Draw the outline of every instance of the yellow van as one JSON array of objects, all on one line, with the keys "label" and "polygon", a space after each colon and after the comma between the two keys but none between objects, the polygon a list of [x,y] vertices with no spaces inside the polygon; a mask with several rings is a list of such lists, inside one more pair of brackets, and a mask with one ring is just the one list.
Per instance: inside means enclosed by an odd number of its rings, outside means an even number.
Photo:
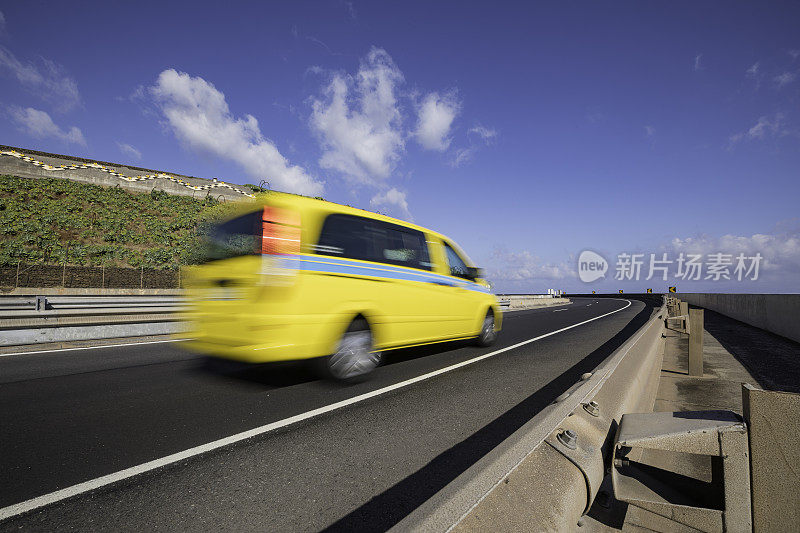
[{"label": "yellow van", "polygon": [[502,316],[497,299],[482,274],[452,240],[430,230],[386,216],[317,199],[272,192],[243,207],[236,217],[217,226],[209,238],[209,262],[186,271],[191,303],[185,317],[190,325],[190,348],[211,355],[253,363],[318,358],[328,376],[345,380],[371,372],[380,362],[383,351],[446,341],[472,338],[482,346],[493,344],[501,327]]}]

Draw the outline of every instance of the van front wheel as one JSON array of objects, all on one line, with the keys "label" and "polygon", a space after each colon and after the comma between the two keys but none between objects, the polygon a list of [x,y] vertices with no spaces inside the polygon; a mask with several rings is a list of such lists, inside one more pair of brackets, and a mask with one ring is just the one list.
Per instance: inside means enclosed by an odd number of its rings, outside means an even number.
[{"label": "van front wheel", "polygon": [[482,324],[481,330],[476,340],[476,344],[483,347],[491,346],[497,340],[497,332],[495,329],[495,324],[494,315],[490,310],[486,315]]},{"label": "van front wheel", "polygon": [[340,341],[336,351],[325,359],[325,369],[327,374],[334,379],[342,381],[349,381],[367,374],[376,368],[381,363],[381,352],[373,352],[373,342],[371,333],[367,322],[362,319],[357,319],[350,325]]}]

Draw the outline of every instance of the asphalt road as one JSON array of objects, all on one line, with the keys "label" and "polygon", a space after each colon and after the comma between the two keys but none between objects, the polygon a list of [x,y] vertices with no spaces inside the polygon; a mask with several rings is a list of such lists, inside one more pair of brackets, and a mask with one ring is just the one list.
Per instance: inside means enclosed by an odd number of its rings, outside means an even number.
[{"label": "asphalt road", "polygon": [[373,391],[615,311],[620,311],[439,375],[279,429],[0,522],[0,530],[202,530],[319,531],[386,530],[496,446],[588,371],[593,369],[650,317],[650,308],[641,302],[615,299],[577,299],[569,306],[508,313],[498,343],[488,349],[453,343],[387,353],[388,361],[367,381],[349,386],[316,379],[303,365],[265,365],[254,367],[220,364],[181,350],[175,343],[0,357],[0,509],[14,504],[260,426]]}]

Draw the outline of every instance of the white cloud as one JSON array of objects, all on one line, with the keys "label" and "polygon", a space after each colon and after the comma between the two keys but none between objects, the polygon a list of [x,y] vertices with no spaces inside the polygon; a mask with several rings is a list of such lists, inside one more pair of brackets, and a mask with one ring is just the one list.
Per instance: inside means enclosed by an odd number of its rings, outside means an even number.
[{"label": "white cloud", "polygon": [[798,290],[797,274],[800,270],[800,227],[794,227],[782,232],[777,232],[773,234],[755,234],[748,236],[726,235],[715,237],[705,235],[688,238],[675,238],[664,248],[672,258],[676,258],[681,252],[685,254],[699,254],[704,255],[720,253],[733,255],[735,265],[735,257],[742,253],[747,257],[752,257],[759,253],[763,258],[759,271],[769,280],[786,282],[785,290]]},{"label": "white cloud", "polygon": [[797,74],[793,72],[784,72],[779,75],[774,77],[774,81],[776,82],[779,89],[793,82],[796,78]]},{"label": "white cloud", "polygon": [[477,124],[468,130],[467,134],[472,137],[469,138],[469,146],[456,149],[453,157],[448,164],[452,167],[457,168],[472,161],[480,147],[474,137],[477,136],[484,144],[488,146],[494,143],[498,137],[498,133],[496,129]]},{"label": "white cloud", "polygon": [[492,128],[488,128],[478,124],[468,130],[468,133],[477,135],[488,145],[495,141],[498,135],[497,129]]},{"label": "white cloud", "polygon": [[650,138],[654,136],[656,132],[655,128],[650,125],[646,125],[644,126],[646,137]]},{"label": "white cloud", "polygon": [[55,138],[64,142],[82,145],[87,145],[80,129],[74,126],[68,130],[63,130],[55,124],[49,114],[43,111],[32,108],[11,107],[9,110],[12,118],[21,131],[35,138]]},{"label": "white cloud", "polygon": [[345,1],[344,4],[346,8],[348,15],[352,21],[357,19],[357,14],[356,10],[352,1]]},{"label": "white cloud", "polygon": [[155,85],[148,89],[176,137],[189,148],[234,161],[240,165],[249,176],[258,179],[266,179],[275,189],[309,195],[319,195],[323,188],[322,183],[309,176],[303,168],[290,164],[273,143],[262,135],[257,119],[249,114],[237,119],[231,113],[223,93],[201,77],[192,77],[188,74],[169,69],[160,74]]},{"label": "white cloud", "polygon": [[476,148],[471,146],[472,147],[456,149],[455,156],[450,163],[450,166],[457,168],[464,164],[471,162],[473,160]]},{"label": "white cloud", "polygon": [[699,71],[704,69],[704,67],[702,64],[702,60],[703,54],[698,54],[695,56],[693,70],[695,71]]},{"label": "white cloud", "polygon": [[760,64],[761,63],[757,62],[752,65],[745,71],[746,77],[755,81],[756,85],[756,91],[760,88],[762,80],[764,76],[760,69]]},{"label": "white cloud", "polygon": [[586,114],[585,117],[587,121],[593,124],[604,121],[607,117],[605,113],[598,111],[594,111]]},{"label": "white cloud", "polygon": [[494,280],[511,281],[559,280],[576,276],[575,270],[566,263],[542,263],[541,260],[526,250],[516,252],[512,252],[500,247],[496,247],[491,254],[490,264],[487,268],[489,278]]},{"label": "white cloud", "polygon": [[763,116],[758,119],[757,123],[750,128],[745,132],[741,132],[730,136],[729,141],[729,147],[743,140],[763,140],[769,137],[781,136],[788,133],[784,127],[784,117],[782,113],[776,113],[773,119]]},{"label": "white cloud", "polygon": [[65,73],[63,67],[47,59],[41,59],[42,67],[40,68],[30,62],[26,63],[19,61],[13,53],[0,45],[0,71],[15,78],[25,88],[53,105],[57,111],[65,112],[74,108],[80,104],[80,97],[76,81]]},{"label": "white cloud", "polygon": [[383,193],[376,194],[370,201],[370,205],[374,207],[386,207],[391,211],[394,216],[407,220],[413,220],[408,207],[406,192],[402,192],[395,188],[392,188]]},{"label": "white cloud", "polygon": [[118,147],[122,153],[138,160],[140,160],[142,155],[140,151],[131,145],[126,143],[117,142]]},{"label": "white cloud", "polygon": [[799,56],[800,58],[800,50],[796,49],[790,49],[792,50],[788,50],[789,56],[790,54],[795,61]]},{"label": "white cloud", "polygon": [[748,137],[753,138],[763,139],[766,131],[776,129],[778,124],[776,119],[776,123],[771,123],[767,117],[760,117],[757,123],[749,129],[747,133]]},{"label": "white cloud", "polygon": [[319,39],[315,37],[310,35],[306,35],[305,38],[310,41],[324,49],[331,55],[342,55],[333,51],[326,43]]},{"label": "white cloud", "polygon": [[448,148],[451,142],[450,134],[452,123],[460,111],[461,105],[453,92],[443,95],[433,92],[424,98],[418,109],[418,121],[414,135],[419,144],[426,149],[443,152]]},{"label": "white cloud", "polygon": [[352,181],[374,185],[380,184],[389,177],[396,165],[404,148],[401,113],[396,96],[397,86],[403,82],[403,76],[386,51],[373,47],[362,62],[356,76],[336,74],[326,88],[324,100],[314,99],[312,103],[313,110],[310,119],[310,127],[318,134],[323,151],[319,163],[322,168],[331,169],[339,172]]},{"label": "white cloud", "polygon": [[6,24],[6,20],[4,15],[1,10],[0,13],[0,32],[3,32],[5,29]]}]

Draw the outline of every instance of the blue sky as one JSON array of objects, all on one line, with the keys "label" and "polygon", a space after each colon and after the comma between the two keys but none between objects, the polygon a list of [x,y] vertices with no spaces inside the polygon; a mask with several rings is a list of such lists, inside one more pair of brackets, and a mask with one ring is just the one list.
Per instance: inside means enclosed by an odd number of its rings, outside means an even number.
[{"label": "blue sky", "polygon": [[[800,12],[797,3],[693,2],[567,3],[333,2],[225,3],[0,2],[0,143],[125,163],[239,183],[257,183],[266,177],[275,188],[322,195],[328,199],[405,218],[453,237],[479,265],[487,267],[499,292],[638,290],[676,285],[684,291],[800,292]],[[614,274],[618,253],[666,254],[675,261],[680,253],[763,255],[758,280],[675,280],[616,280]],[[577,256],[586,248],[598,252],[611,263],[607,277],[587,285],[577,279]]]}]

